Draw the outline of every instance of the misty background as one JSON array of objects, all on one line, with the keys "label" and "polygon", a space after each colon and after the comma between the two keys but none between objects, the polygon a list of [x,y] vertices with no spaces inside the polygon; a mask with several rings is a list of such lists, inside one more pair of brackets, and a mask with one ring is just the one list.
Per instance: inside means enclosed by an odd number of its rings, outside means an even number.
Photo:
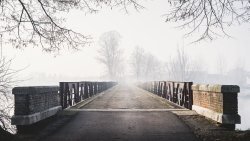
[{"label": "misty background", "polygon": [[[63,25],[73,30],[90,35],[92,38],[92,43],[78,51],[70,50],[66,48],[58,53],[47,53],[38,48],[29,47],[21,49],[16,49],[9,46],[3,42],[2,51],[3,57],[12,58],[12,69],[17,70],[22,70],[18,74],[16,79],[21,81],[17,83],[18,86],[51,85],[58,85],[59,81],[115,80],[130,83],[138,81],[163,80],[170,81],[192,81],[196,83],[229,84],[241,86],[241,91],[239,95],[239,113],[242,119],[242,124],[236,127],[240,129],[250,129],[250,123],[246,120],[250,118],[247,108],[250,104],[250,68],[249,55],[250,49],[248,43],[250,32],[249,25],[245,24],[239,25],[233,25],[225,31],[233,37],[223,36],[212,41],[204,41],[192,43],[195,39],[195,35],[184,39],[183,35],[188,31],[186,29],[180,30],[175,23],[166,23],[164,16],[168,9],[168,1],[162,0],[156,0],[154,1],[148,1],[143,4],[146,8],[138,12],[132,9],[127,13],[118,9],[103,9],[100,13],[88,14],[81,11],[74,10],[63,16],[67,19]],[[116,67],[112,68],[114,72],[120,72],[111,78],[107,66],[101,58],[105,56],[101,51],[103,47],[101,42],[104,35],[111,32],[116,32],[117,41],[118,57],[115,61]]]}]

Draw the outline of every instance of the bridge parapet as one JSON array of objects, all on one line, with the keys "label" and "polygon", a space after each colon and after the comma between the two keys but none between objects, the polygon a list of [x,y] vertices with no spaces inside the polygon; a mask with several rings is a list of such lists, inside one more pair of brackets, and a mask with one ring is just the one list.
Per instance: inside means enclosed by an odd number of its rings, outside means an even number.
[{"label": "bridge parapet", "polygon": [[182,107],[190,109],[192,108],[192,100],[193,100],[192,96],[192,92],[191,87],[193,83],[194,82],[182,82],[164,81],[153,81],[149,82],[144,82],[138,86],[144,89],[161,97],[165,98],[170,101]]},{"label": "bridge parapet", "polygon": [[59,111],[66,108],[74,105],[83,100],[91,97],[96,94],[104,91],[113,86],[117,84],[116,82],[95,82],[83,81],[81,82],[60,82],[60,86],[39,86],[17,87],[13,88],[12,92],[15,98],[15,110],[14,115],[11,120],[12,125],[17,125],[18,130],[23,130],[21,129],[28,127],[25,125],[31,125],[54,115]]},{"label": "bridge parapet", "polygon": [[89,98],[96,94],[104,91],[112,87],[118,83],[114,82],[97,82],[84,81],[80,82],[60,82],[60,100],[62,108],[64,109],[68,107],[72,106],[83,100],[87,98]]},{"label": "bridge parapet", "polygon": [[192,109],[196,111],[197,113],[209,118],[215,121],[224,125],[233,125],[238,124],[241,122],[240,117],[238,114],[238,92],[240,92],[240,90],[239,86],[235,85],[202,85],[196,84],[192,86],[193,94],[193,104]]},{"label": "bridge parapet", "polygon": [[140,87],[150,92],[166,99],[182,107],[194,110],[199,114],[211,119],[215,121],[221,125],[230,129],[235,129],[235,124],[239,124],[241,121],[240,117],[238,114],[238,92],[240,92],[239,86],[235,85],[221,85],[197,84],[193,84],[193,82],[183,82],[161,81],[152,81],[150,82],[146,82],[139,84],[139,88]]}]

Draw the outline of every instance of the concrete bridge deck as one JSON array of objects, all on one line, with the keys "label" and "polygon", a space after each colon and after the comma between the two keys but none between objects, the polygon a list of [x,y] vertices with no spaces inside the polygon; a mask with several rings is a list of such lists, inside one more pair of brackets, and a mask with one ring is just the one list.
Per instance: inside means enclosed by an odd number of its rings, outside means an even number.
[{"label": "concrete bridge deck", "polygon": [[77,105],[81,108],[73,107],[67,110],[77,112],[76,116],[54,133],[41,140],[48,141],[106,141],[119,140],[138,141],[142,140],[151,141],[194,141],[198,140],[187,126],[175,115],[170,110],[178,108],[168,102],[158,97],[154,97],[146,91],[140,89],[132,86],[117,85],[101,94],[92,101],[87,104],[83,102]]}]

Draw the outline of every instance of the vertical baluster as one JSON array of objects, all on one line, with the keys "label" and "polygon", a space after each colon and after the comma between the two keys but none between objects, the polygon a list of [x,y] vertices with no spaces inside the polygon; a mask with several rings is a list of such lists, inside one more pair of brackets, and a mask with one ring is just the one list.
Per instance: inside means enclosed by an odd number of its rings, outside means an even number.
[{"label": "vertical baluster", "polygon": [[89,97],[88,90],[88,86],[87,82],[84,82],[84,99],[88,98]]}]

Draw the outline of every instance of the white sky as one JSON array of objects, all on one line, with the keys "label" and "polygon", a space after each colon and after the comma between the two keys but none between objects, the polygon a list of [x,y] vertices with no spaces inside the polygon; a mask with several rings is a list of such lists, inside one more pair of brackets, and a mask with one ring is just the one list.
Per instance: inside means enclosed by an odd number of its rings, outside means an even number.
[{"label": "white sky", "polygon": [[93,44],[77,52],[65,50],[61,52],[62,53],[54,58],[54,55],[43,52],[40,48],[26,48],[22,50],[4,46],[3,51],[4,56],[11,58],[14,58],[13,67],[17,69],[28,67],[20,73],[25,76],[29,76],[31,74],[41,73],[62,75],[76,77],[96,77],[100,76],[104,73],[103,68],[96,60],[97,53],[96,51],[99,46],[97,42],[100,35],[105,32],[112,30],[118,31],[122,37],[121,47],[125,50],[125,57],[129,58],[133,48],[138,45],[159,58],[158,59],[166,62],[175,53],[177,45],[181,46],[183,45],[192,58],[200,61],[207,70],[212,73],[216,71],[216,60],[221,56],[225,58],[228,69],[234,66],[238,60],[244,62],[246,70],[250,70],[250,62],[248,62],[250,50],[248,46],[249,40],[250,30],[248,25],[236,26],[231,27],[227,32],[235,38],[222,38],[209,42],[203,42],[190,45],[190,38],[184,39],[182,37],[186,31],[174,28],[175,23],[165,23],[165,19],[162,15],[166,13],[168,9],[168,4],[167,0],[156,0],[145,2],[145,9],[135,13],[133,9],[128,15],[116,9],[111,10],[105,9],[96,14],[90,14],[86,15],[82,12],[76,11],[71,11],[65,24],[70,28],[76,31],[93,37]]}]

